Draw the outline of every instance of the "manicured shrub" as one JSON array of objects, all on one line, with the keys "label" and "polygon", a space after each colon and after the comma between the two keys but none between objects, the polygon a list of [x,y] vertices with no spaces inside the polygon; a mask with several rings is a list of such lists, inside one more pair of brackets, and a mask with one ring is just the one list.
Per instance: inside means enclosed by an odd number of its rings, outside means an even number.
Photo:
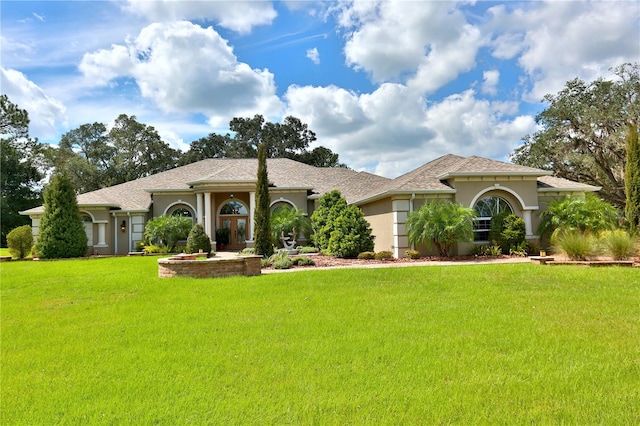
[{"label": "manicured shrub", "polygon": [[554,243],[555,251],[566,254],[571,260],[587,260],[587,258],[595,253],[595,243],[594,239],[590,234],[573,230],[575,231],[560,232],[555,234]]},{"label": "manicured shrub", "polygon": [[371,229],[361,210],[355,206],[350,206],[336,189],[323,195],[319,201],[319,206],[312,215],[312,221],[314,232],[312,239],[315,245],[324,252],[335,256],[348,258],[355,257],[362,251],[372,251],[374,246],[374,238],[371,234]]},{"label": "manicured shrub", "polygon": [[410,259],[419,259],[421,256],[420,252],[416,250],[407,250],[405,253],[405,257],[409,258]]},{"label": "manicured shrub", "polygon": [[28,225],[24,225],[13,229],[7,235],[7,243],[9,251],[12,257],[22,259],[31,253],[33,242],[32,228]]},{"label": "manicured shrub", "polygon": [[374,255],[375,260],[384,260],[393,259],[394,257],[392,252],[388,251],[382,251],[375,253],[375,257]]},{"label": "manicured shrub", "polygon": [[187,238],[187,242],[185,250],[186,253],[196,253],[201,250],[206,253],[212,252],[211,242],[209,237],[206,233],[204,228],[201,224],[195,223],[191,229]]},{"label": "manicured shrub", "polygon": [[237,254],[240,256],[248,256],[255,255],[255,248],[252,248],[248,247],[243,249]]},{"label": "manicured shrub", "polygon": [[36,253],[38,258],[63,258],[80,257],[87,254],[87,237],[78,207],[75,192],[69,180],[62,175],[55,175],[47,186],[44,192],[44,214],[40,224],[40,228],[36,246]]},{"label": "manicured shrub", "polygon": [[315,263],[310,257],[306,256],[297,256],[292,260],[292,264],[294,265],[301,266],[313,266],[316,264]]},{"label": "manicured shrub", "polygon": [[368,251],[366,252],[362,252],[358,254],[357,258],[363,260],[371,260],[375,259],[376,252]]},{"label": "manicured shrub", "polygon": [[278,260],[272,263],[273,268],[276,269],[289,269],[293,266],[291,260],[287,259],[285,260]]},{"label": "manicured shrub", "polygon": [[614,231],[606,231],[601,234],[599,240],[600,244],[606,253],[610,255],[615,260],[626,260],[634,256],[638,251],[638,242],[636,238],[630,235],[625,230],[616,230]]}]

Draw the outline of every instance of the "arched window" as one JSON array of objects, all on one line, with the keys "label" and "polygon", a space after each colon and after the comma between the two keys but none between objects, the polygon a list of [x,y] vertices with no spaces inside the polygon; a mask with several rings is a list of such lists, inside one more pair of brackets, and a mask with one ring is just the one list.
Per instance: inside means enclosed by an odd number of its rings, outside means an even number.
[{"label": "arched window", "polygon": [[171,213],[172,216],[176,216],[187,217],[193,219],[193,215],[191,211],[189,209],[180,207],[174,210]]},{"label": "arched window", "polygon": [[492,217],[503,212],[513,213],[513,209],[507,201],[502,198],[495,196],[481,198],[476,204],[475,209],[477,216],[474,222],[474,241],[489,241],[489,233],[491,226]]},{"label": "arched window", "polygon": [[223,215],[247,215],[248,213],[247,209],[242,202],[235,201],[230,201],[224,205],[221,209],[220,214]]}]

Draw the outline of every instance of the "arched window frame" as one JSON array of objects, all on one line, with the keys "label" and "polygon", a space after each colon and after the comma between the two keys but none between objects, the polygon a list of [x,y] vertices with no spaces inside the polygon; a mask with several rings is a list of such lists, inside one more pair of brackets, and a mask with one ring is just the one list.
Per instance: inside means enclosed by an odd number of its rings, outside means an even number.
[{"label": "arched window frame", "polygon": [[484,242],[489,241],[489,233],[493,216],[506,211],[510,213],[514,212],[512,205],[505,198],[495,195],[491,195],[482,198],[477,201],[474,207],[476,211],[477,215],[474,221],[474,241],[479,242]]}]

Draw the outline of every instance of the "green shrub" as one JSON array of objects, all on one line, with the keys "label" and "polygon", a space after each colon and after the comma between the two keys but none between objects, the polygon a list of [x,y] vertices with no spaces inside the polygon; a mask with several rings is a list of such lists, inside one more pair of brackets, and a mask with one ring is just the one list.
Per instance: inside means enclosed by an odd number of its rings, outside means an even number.
[{"label": "green shrub", "polygon": [[599,241],[605,252],[609,254],[615,260],[626,260],[634,256],[638,250],[638,243],[636,239],[623,230],[616,230],[614,231],[606,231],[601,234]]},{"label": "green shrub", "polygon": [[249,247],[242,249],[238,254],[238,256],[248,256],[255,255],[255,248],[250,248]]},{"label": "green shrub", "polygon": [[315,262],[309,257],[305,256],[297,256],[292,260],[292,264],[294,265],[301,266],[314,266]]},{"label": "green shrub", "polygon": [[477,256],[481,256],[485,255],[485,252],[487,248],[487,246],[483,245],[473,244],[470,248],[470,254],[473,255]]},{"label": "green shrub", "polygon": [[201,250],[206,253],[212,252],[211,242],[209,237],[206,233],[204,228],[201,224],[195,223],[189,233],[185,250],[186,253],[196,253]]},{"label": "green shrub", "polygon": [[55,175],[47,186],[44,192],[44,214],[40,223],[38,239],[36,245],[37,257],[47,259],[80,257],[87,254],[87,237],[79,211],[75,192],[69,180],[62,175]]},{"label": "green shrub", "polygon": [[315,232],[312,239],[315,245],[327,253],[339,257],[348,258],[355,257],[361,252],[374,250],[374,238],[371,234],[371,227],[364,217],[362,210],[352,205],[347,205],[346,201],[341,195],[339,191],[333,191],[322,196],[319,201],[319,206],[312,216],[313,227]]},{"label": "green shrub", "polygon": [[595,253],[595,243],[594,239],[590,234],[578,231],[570,231],[566,232],[558,232],[554,237],[554,243],[555,251],[566,254],[571,260],[587,260],[587,258]]},{"label": "green shrub", "polygon": [[358,254],[357,258],[363,260],[371,260],[375,259],[375,252],[369,251],[365,252],[362,252]]},{"label": "green shrub", "polygon": [[169,252],[167,247],[165,246],[161,246],[150,244],[152,245],[148,245],[144,246],[144,252],[150,254],[162,254],[167,253]]},{"label": "green shrub", "polygon": [[161,216],[151,219],[145,226],[145,239],[151,242],[158,243],[167,247],[167,252],[173,252],[179,240],[187,238],[192,227],[192,221],[190,218],[176,215],[171,215],[167,216]]},{"label": "green shrub", "polygon": [[440,257],[448,257],[452,248],[459,242],[473,242],[473,219],[476,214],[474,210],[453,202],[433,200],[425,203],[419,210],[409,213],[406,224],[409,242],[417,244],[426,244],[429,248],[434,245]]},{"label": "green shrub", "polygon": [[11,257],[22,259],[32,252],[33,240],[32,228],[28,225],[24,225],[13,229],[7,235],[7,243]]},{"label": "green shrub", "polygon": [[139,252],[144,250],[146,245],[145,241],[138,241],[135,245],[135,250]]},{"label": "green shrub", "polygon": [[394,257],[392,252],[388,251],[379,251],[381,252],[377,252],[374,257],[377,260],[382,260],[393,259]]},{"label": "green shrub", "polygon": [[518,246],[525,242],[526,234],[526,227],[523,219],[509,212],[502,212],[492,218],[489,236],[491,242],[495,245],[500,246],[503,254],[514,252],[518,252]]},{"label": "green shrub", "polygon": [[509,255],[514,256],[525,257],[528,255],[529,251],[529,244],[525,241],[524,241],[515,246],[512,246],[509,251]]},{"label": "green shrub", "polygon": [[298,248],[300,254],[304,254],[317,253],[320,251],[318,248],[309,246],[304,246]]},{"label": "green shrub", "polygon": [[419,259],[421,256],[420,252],[416,250],[407,250],[405,253],[405,257],[409,258],[410,259]]},{"label": "green shrub", "polygon": [[264,258],[262,259],[261,260],[261,268],[265,268],[271,266],[271,260],[268,258]]},{"label": "green shrub", "polygon": [[272,263],[273,268],[276,269],[289,269],[293,266],[291,260],[287,259],[288,260],[278,260]]}]

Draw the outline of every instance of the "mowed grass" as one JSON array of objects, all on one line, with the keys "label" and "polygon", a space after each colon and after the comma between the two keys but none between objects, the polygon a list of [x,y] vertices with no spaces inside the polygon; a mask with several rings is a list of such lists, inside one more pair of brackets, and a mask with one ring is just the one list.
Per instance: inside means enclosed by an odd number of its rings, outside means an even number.
[{"label": "mowed grass", "polygon": [[1,264],[1,424],[82,424],[588,424],[627,425],[640,423],[640,270],[628,268],[549,267],[525,264],[316,271],[208,280],[157,278],[156,258],[136,257],[65,261],[13,262]]}]

